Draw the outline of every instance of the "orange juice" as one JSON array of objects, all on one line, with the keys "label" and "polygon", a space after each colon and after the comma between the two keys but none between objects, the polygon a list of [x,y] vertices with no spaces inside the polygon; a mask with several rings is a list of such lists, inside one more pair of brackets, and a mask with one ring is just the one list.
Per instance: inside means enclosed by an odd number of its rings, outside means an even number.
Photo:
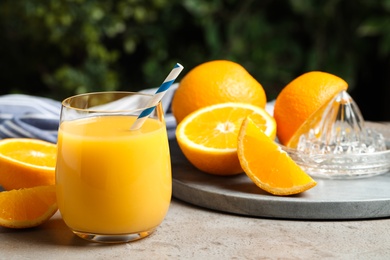
[{"label": "orange juice", "polygon": [[58,138],[58,150],[56,172],[57,198],[59,208],[62,216],[67,225],[74,231],[90,232],[97,234],[125,234],[153,230],[163,221],[169,207],[171,196],[171,168],[168,142],[165,124],[155,119],[148,118],[140,130],[133,131],[129,130],[136,118],[129,116],[97,116],[93,117],[62,122],[59,129]]}]

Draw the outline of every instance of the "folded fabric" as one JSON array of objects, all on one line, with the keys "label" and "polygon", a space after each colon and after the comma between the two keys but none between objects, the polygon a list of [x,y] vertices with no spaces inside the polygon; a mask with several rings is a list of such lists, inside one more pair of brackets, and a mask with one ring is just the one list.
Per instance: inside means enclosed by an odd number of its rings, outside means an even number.
[{"label": "folded fabric", "polygon": [[[10,94],[1,96],[0,97],[0,139],[9,138],[35,138],[54,143],[57,143],[57,135],[59,123],[61,106],[61,102],[46,98],[20,94]],[[169,137],[173,138],[176,124],[174,117],[168,112],[173,92],[177,86],[171,86],[172,90],[167,92],[163,99],[163,107],[166,113],[165,118]],[[140,92],[149,93],[154,93],[157,89],[147,89]]]},{"label": "folded fabric", "polygon": [[[0,139],[9,138],[35,138],[55,143],[57,142],[57,134],[59,122],[61,106],[61,102],[46,98],[19,94],[0,95]],[[176,122],[170,110],[171,100],[178,85],[177,83],[172,85],[165,95],[162,102],[165,113],[165,118],[169,139],[174,138],[175,134]],[[115,106],[121,107],[126,104],[126,106],[133,102],[141,102],[138,100],[130,100],[126,99],[115,103]],[[267,103],[266,109],[272,116],[274,102]],[[151,94],[155,93],[156,88],[141,90],[140,92]]]},{"label": "folded fabric", "polygon": [[55,143],[57,139],[57,132],[58,128],[61,103],[47,98],[16,94],[12,94],[8,95],[0,96],[0,139],[7,138],[14,138],[18,137],[27,138],[35,138],[44,140]]}]

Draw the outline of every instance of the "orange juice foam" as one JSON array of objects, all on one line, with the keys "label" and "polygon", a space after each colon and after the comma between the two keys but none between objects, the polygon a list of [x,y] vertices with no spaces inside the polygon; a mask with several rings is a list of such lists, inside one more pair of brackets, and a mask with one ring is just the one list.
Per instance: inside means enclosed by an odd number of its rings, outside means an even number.
[{"label": "orange juice foam", "polygon": [[72,230],[104,234],[126,234],[150,230],[158,226],[163,220],[169,207],[171,196],[171,169],[169,149],[165,125],[157,120],[148,118],[140,130],[134,131],[129,130],[136,118],[127,116],[101,116],[63,122],[60,126],[58,136],[58,150],[56,172],[57,200],[60,211],[65,222]]}]

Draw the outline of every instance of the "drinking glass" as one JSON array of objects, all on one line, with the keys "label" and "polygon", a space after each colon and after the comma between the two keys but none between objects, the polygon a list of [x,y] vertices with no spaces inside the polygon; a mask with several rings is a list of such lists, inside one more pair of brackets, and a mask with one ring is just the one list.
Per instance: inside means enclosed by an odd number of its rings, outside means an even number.
[{"label": "drinking glass", "polygon": [[62,103],[60,123],[58,134],[58,148],[56,170],[56,185],[58,206],[64,221],[73,233],[86,240],[105,243],[113,243],[134,241],[149,235],[161,224],[168,210],[171,198],[172,187],[170,153],[167,134],[161,102],[156,106],[153,112],[138,130],[130,130],[132,125],[143,110],[148,109],[147,104],[153,95],[129,92],[99,92],[83,94],[67,98]]}]

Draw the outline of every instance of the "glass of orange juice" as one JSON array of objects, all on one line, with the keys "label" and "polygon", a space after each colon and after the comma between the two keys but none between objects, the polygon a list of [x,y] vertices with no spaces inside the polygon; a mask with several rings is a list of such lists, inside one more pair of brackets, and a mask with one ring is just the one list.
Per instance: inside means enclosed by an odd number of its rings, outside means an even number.
[{"label": "glass of orange juice", "polygon": [[161,224],[168,210],[171,198],[172,185],[170,155],[163,110],[160,102],[155,108],[153,112],[138,130],[130,130],[138,115],[149,107],[145,106],[153,96],[145,94],[128,92],[99,92],[78,95],[65,99],[62,103],[61,117],[58,135],[58,148],[56,170],[56,183],[58,207],[65,223],[76,235],[90,241],[106,243],[114,243],[134,241],[150,235]]}]

